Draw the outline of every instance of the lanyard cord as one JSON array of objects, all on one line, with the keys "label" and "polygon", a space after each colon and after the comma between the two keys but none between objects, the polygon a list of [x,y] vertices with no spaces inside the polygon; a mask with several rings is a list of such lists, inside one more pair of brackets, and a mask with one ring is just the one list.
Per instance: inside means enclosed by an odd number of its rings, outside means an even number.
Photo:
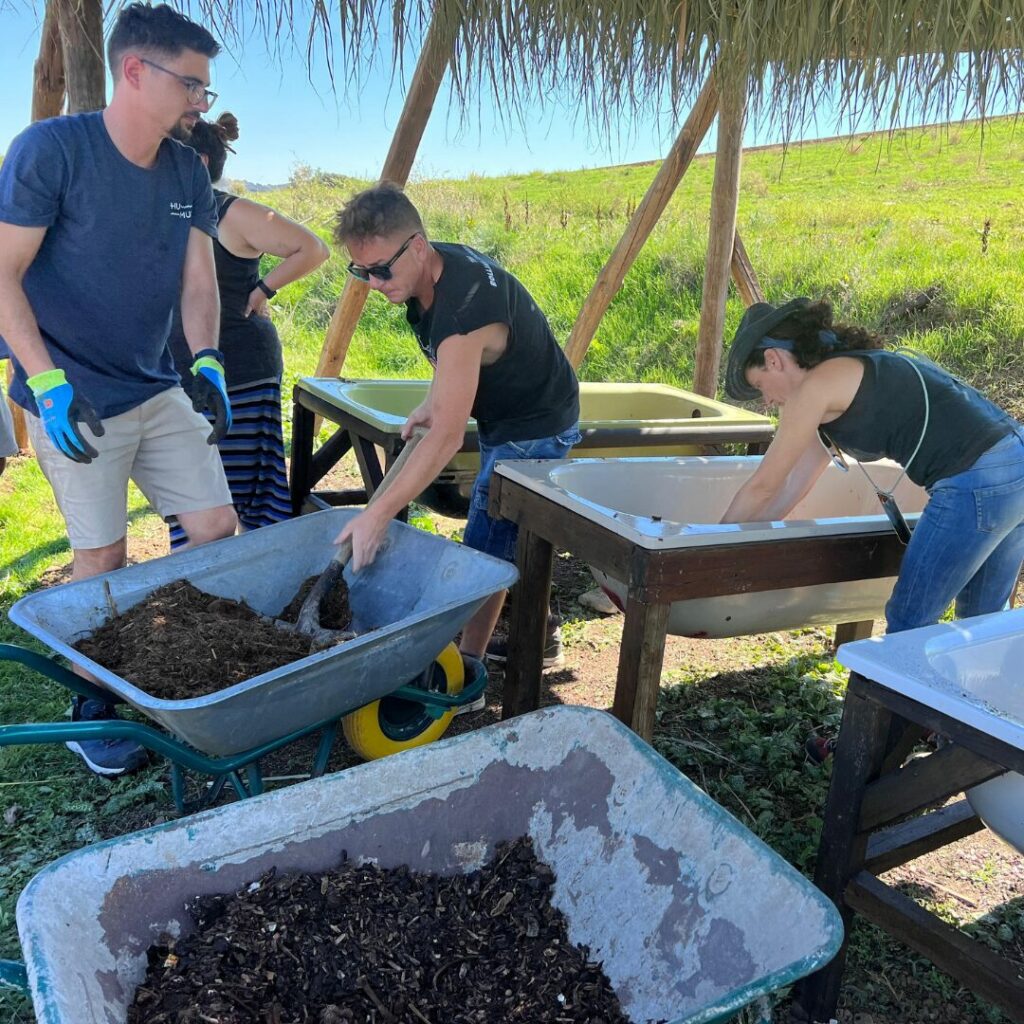
[{"label": "lanyard cord", "polygon": [[[861,471],[878,494],[890,497],[906,475],[907,470],[917,455],[924,441],[930,418],[930,402],[926,384],[920,370],[913,360],[902,353],[895,353],[912,367],[921,384],[924,398],[924,422],[919,439],[912,454],[903,467],[899,476],[888,491],[881,488],[874,482],[861,462],[857,459],[857,464]],[[830,444],[839,452],[838,445],[826,434]]]}]

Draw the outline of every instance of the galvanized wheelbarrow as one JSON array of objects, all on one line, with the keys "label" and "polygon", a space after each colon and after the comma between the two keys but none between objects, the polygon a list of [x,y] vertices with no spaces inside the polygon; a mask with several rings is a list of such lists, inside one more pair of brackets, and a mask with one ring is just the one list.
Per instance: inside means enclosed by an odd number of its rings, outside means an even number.
[{"label": "galvanized wheelbarrow", "polygon": [[402,754],[77,851],[47,867],[30,882],[18,901],[17,921],[31,995],[39,1024],[120,1024],[146,969],[146,949],[164,933],[178,934],[191,928],[183,904],[201,894],[235,892],[272,867],[287,873],[331,870],[341,856],[442,874],[474,871],[492,854],[496,843],[529,834],[540,857],[555,869],[554,902],[567,916],[571,940],[587,945],[602,964],[630,1020],[701,1024],[726,1020],[744,1007],[829,962],[842,941],[842,924],[834,907],[816,888],[625,727],[603,712],[558,706]]},{"label": "galvanized wheelbarrow", "polygon": [[12,645],[0,645],[0,658],[18,661],[86,696],[123,701],[167,730],[132,722],[68,722],[0,727],[0,745],[112,738],[128,738],[172,760],[172,792],[180,808],[184,806],[183,768],[214,776],[216,793],[229,781],[241,797],[262,791],[258,760],[279,747],[316,732],[322,733],[312,772],[322,774],[339,721],[355,751],[365,757],[381,756],[440,738],[457,708],[481,695],[488,679],[481,663],[460,657],[449,641],[489,595],[511,585],[517,576],[514,566],[395,521],[376,563],[358,574],[347,573],[356,639],[208,695],[188,700],[159,700],[77,652],[72,645],[111,616],[111,604],[123,612],[163,585],[182,578],[215,595],[245,601],[258,612],[275,617],[307,577],[320,572],[332,553],[331,542],[355,510],[327,510],[84,581],[30,594],[11,607],[9,618],[59,654],[95,675],[102,691],[47,658]]}]

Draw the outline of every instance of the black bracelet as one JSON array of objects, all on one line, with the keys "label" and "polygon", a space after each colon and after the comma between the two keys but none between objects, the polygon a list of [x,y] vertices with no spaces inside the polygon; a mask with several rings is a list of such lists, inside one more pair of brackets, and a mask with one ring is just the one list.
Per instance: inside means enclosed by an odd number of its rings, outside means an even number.
[{"label": "black bracelet", "polygon": [[269,287],[264,280],[261,278],[256,281],[256,287],[262,291],[268,299],[272,299],[276,296],[277,291]]}]

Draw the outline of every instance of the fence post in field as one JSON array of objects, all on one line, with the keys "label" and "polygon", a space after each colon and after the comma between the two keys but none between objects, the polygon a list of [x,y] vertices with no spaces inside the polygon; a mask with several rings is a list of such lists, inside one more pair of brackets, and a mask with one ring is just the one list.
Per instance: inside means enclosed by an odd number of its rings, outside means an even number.
[{"label": "fence post in field", "polygon": [[[452,55],[452,42],[458,25],[435,16],[430,26],[380,178],[404,185],[408,178],[421,139]],[[316,376],[337,376],[342,367],[369,290],[368,285],[348,275],[330,323],[316,372]]]},{"label": "fence post in field", "polygon": [[700,322],[695,360],[693,390],[698,394],[713,397],[716,392],[721,353],[726,300],[735,243],[736,221],[744,123],[747,94],[745,68],[727,67],[720,62],[716,71],[720,76],[720,97],[717,145],[712,192],[708,247],[705,265]]},{"label": "fence post in field", "polygon": [[49,0],[57,6],[68,102],[67,114],[103,109],[106,104],[103,35],[103,6],[101,0]]}]

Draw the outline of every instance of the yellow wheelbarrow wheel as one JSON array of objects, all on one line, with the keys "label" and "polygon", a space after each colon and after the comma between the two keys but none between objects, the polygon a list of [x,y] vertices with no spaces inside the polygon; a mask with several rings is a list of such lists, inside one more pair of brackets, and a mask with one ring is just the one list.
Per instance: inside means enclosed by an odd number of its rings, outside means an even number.
[{"label": "yellow wheelbarrow wheel", "polygon": [[[345,716],[342,720],[343,733],[350,747],[360,756],[368,760],[376,759],[432,742],[442,737],[455,714],[454,710],[443,713],[439,718],[433,717],[423,703],[388,695]],[[452,642],[437,657],[424,674],[412,683],[430,691],[454,695],[461,692],[465,682],[464,665],[457,646]]]}]

